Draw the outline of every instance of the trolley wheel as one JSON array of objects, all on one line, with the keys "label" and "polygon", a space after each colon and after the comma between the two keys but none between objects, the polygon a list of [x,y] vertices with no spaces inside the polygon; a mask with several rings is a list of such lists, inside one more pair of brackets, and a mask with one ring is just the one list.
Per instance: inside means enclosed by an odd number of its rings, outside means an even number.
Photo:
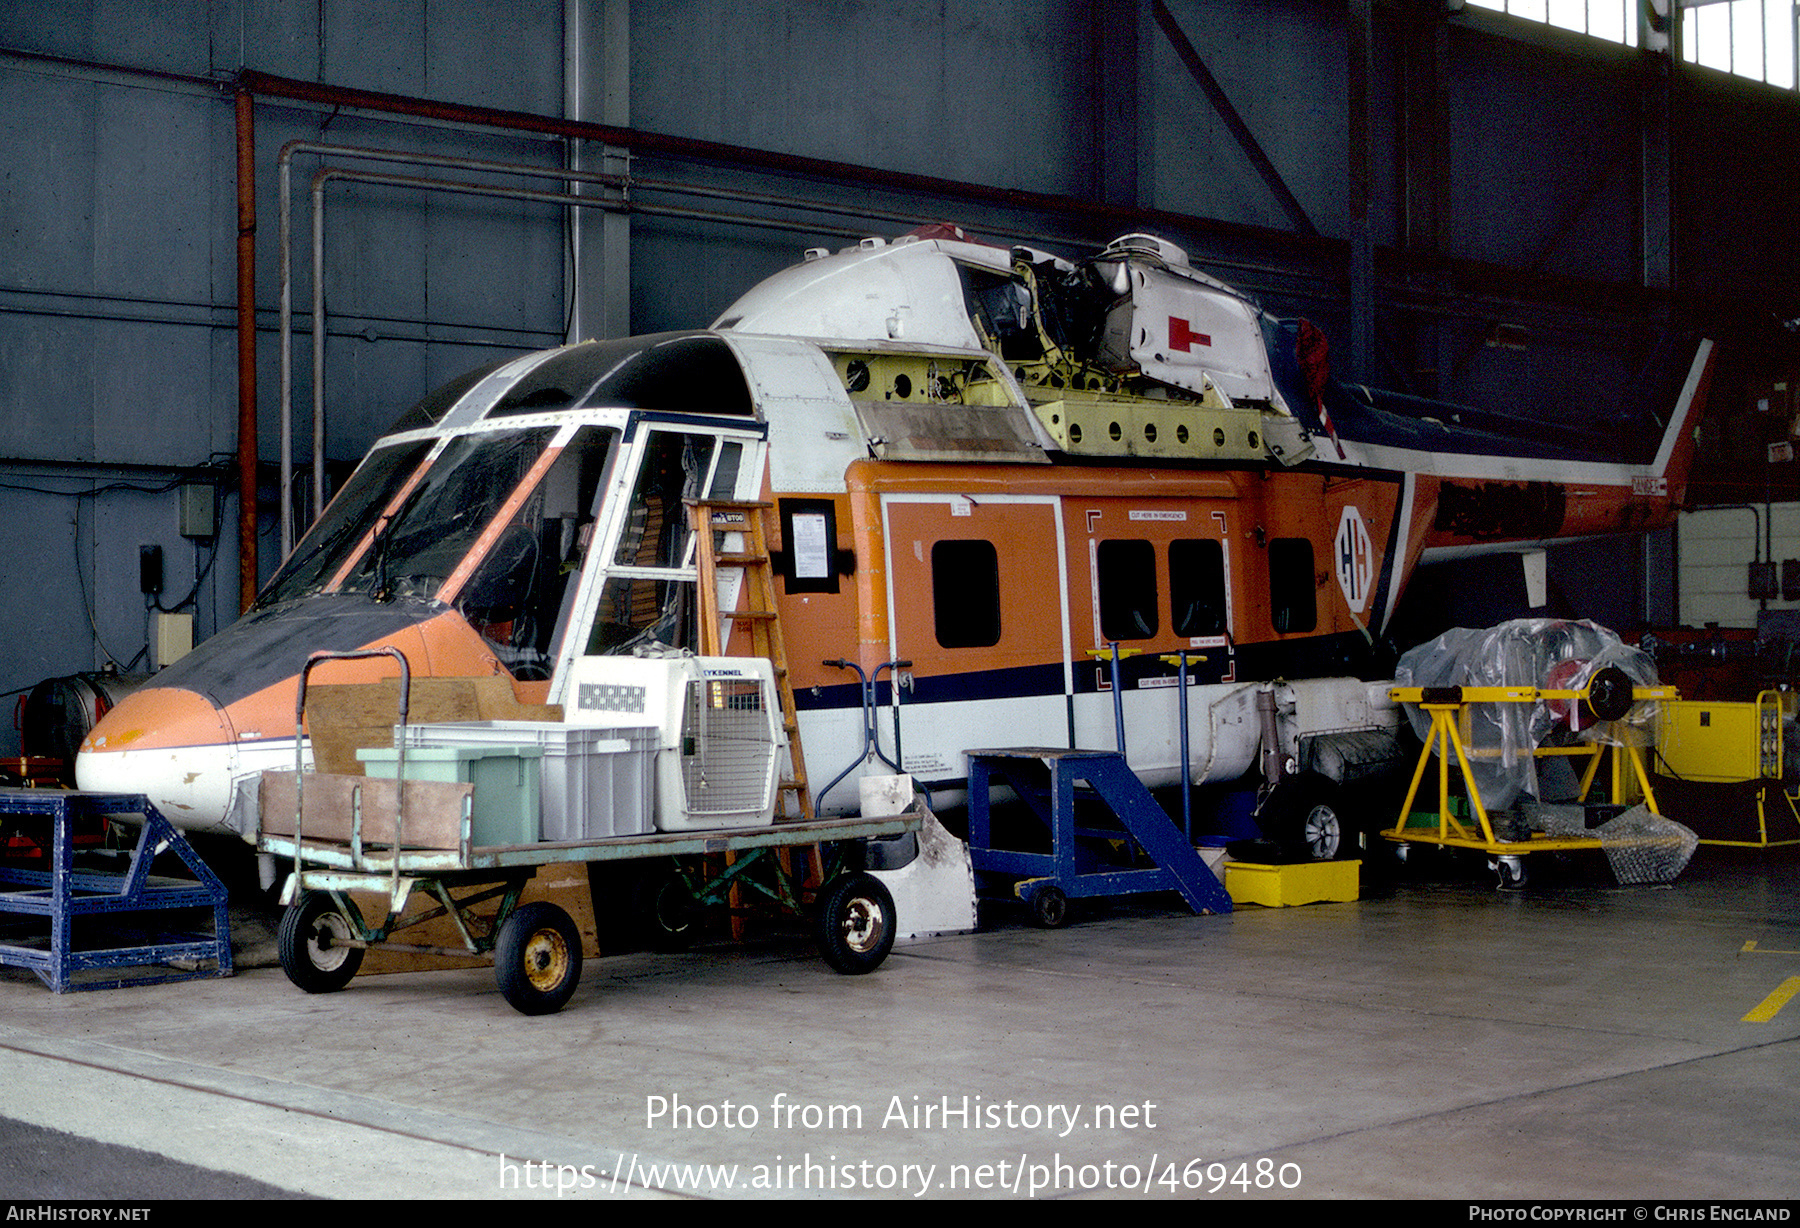
[{"label": "trolley wheel", "polygon": [[501,924],[495,948],[495,972],[499,989],[507,1002],[524,1015],[554,1014],[566,1004],[578,984],[582,963],[581,937],[569,915],[557,905],[539,901],[518,908]]},{"label": "trolley wheel", "polygon": [[676,953],[687,950],[694,938],[698,927],[698,909],[690,887],[679,871],[670,871],[661,881],[650,898],[644,917],[645,941],[652,950],[662,953]]},{"label": "trolley wheel", "polygon": [[1522,890],[1528,881],[1528,875],[1523,858],[1511,855],[1501,855],[1490,864],[1496,875],[1497,887],[1502,890]]},{"label": "trolley wheel", "polygon": [[1354,836],[1345,818],[1340,789],[1329,779],[1317,773],[1309,772],[1280,782],[1266,801],[1259,819],[1266,836],[1280,844],[1285,854],[1309,861],[1332,860],[1354,843]]},{"label": "trolley wheel", "polygon": [[1070,921],[1070,909],[1068,897],[1061,889],[1051,884],[1045,884],[1038,887],[1031,895],[1028,901],[1029,915],[1034,924],[1047,929],[1061,928]]},{"label": "trolley wheel", "polygon": [[347,896],[339,902],[328,892],[308,891],[285,910],[277,931],[278,956],[284,971],[293,984],[307,993],[326,993],[341,990],[354,978],[364,957],[364,948],[346,945],[357,936],[362,924],[359,910]]},{"label": "trolley wheel", "polygon": [[864,871],[841,875],[829,884],[820,899],[816,935],[822,956],[833,969],[847,975],[865,974],[877,968],[889,954],[895,938],[895,909],[890,892],[879,880]]}]

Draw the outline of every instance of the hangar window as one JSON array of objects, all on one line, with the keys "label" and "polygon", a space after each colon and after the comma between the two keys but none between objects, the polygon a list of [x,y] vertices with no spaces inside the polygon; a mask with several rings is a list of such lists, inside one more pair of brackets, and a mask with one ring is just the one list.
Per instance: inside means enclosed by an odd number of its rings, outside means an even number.
[{"label": "hangar window", "polygon": [[1292,633],[1313,631],[1317,624],[1316,583],[1312,542],[1305,538],[1276,538],[1269,541],[1268,552],[1271,623],[1277,633]]},{"label": "hangar window", "polygon": [[931,565],[935,637],[943,648],[992,647],[1001,637],[998,558],[995,546],[986,540],[943,540],[931,545]]},{"label": "hangar window", "polygon": [[1639,0],[1469,0],[1473,6],[1507,13],[1525,19],[1595,36],[1610,41],[1636,45],[1638,38],[1636,8]]},{"label": "hangar window", "polygon": [[1219,635],[1226,631],[1226,594],[1222,544],[1216,540],[1174,540],[1169,547],[1169,575],[1173,632],[1179,636],[1194,637]]},{"label": "hangar window", "polygon": [[1159,629],[1155,547],[1144,539],[1098,542],[1096,560],[1102,637],[1108,641],[1139,640],[1154,637]]},{"label": "hangar window", "polygon": [[1631,46],[1640,44],[1640,10],[1651,17],[1650,49],[1657,51],[1676,44],[1684,60],[1788,89],[1795,88],[1795,44],[1793,0],[1680,0],[1679,5],[1656,5],[1666,15],[1657,15],[1640,0],[1468,0],[1469,5]]}]

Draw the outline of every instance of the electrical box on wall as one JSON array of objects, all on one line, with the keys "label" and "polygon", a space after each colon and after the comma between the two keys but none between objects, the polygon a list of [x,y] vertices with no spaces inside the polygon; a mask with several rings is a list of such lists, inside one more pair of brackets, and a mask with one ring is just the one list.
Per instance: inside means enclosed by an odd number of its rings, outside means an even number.
[{"label": "electrical box on wall", "polygon": [[190,483],[180,487],[180,534],[187,538],[209,539],[215,536],[215,515],[216,495],[215,486],[203,483]]},{"label": "electrical box on wall", "polygon": [[156,665],[160,668],[166,667],[188,653],[193,648],[193,614],[158,612],[155,617]]}]

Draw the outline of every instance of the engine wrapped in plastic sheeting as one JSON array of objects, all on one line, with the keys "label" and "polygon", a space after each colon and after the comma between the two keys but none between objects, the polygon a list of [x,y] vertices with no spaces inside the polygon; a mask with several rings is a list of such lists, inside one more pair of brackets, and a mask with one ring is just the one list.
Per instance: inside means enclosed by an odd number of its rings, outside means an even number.
[{"label": "engine wrapped in plastic sheeting", "polygon": [[[1654,741],[1655,704],[1633,701],[1615,684],[1622,675],[1634,688],[1658,685],[1653,659],[1602,626],[1587,620],[1519,619],[1485,630],[1457,628],[1402,654],[1394,677],[1401,687],[1533,687],[1541,690],[1590,692],[1589,700],[1540,699],[1534,703],[1470,703],[1462,734],[1482,801],[1490,810],[1507,807],[1522,794],[1541,797],[1535,751],[1540,745],[1588,742],[1647,745]],[[1421,739],[1429,732],[1429,716],[1415,705],[1408,705],[1408,715]],[[1603,689],[1610,701],[1627,700],[1617,708],[1600,700]]]}]

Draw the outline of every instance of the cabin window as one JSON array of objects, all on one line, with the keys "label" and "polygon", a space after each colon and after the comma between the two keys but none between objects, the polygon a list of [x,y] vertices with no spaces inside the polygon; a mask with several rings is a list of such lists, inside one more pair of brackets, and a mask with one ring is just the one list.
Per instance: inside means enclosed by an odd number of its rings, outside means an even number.
[{"label": "cabin window", "polygon": [[931,565],[935,636],[941,648],[967,648],[990,647],[998,643],[1001,637],[998,558],[995,546],[986,540],[945,540],[931,545]]},{"label": "cabin window", "polygon": [[491,418],[572,408],[620,407],[679,412],[721,413],[750,416],[755,410],[739,363],[727,344],[718,338],[700,333],[646,338],[640,337],[585,343],[564,348],[519,377],[486,413]]},{"label": "cabin window", "polygon": [[517,680],[549,679],[554,664],[553,650],[567,624],[574,593],[572,579],[579,572],[597,512],[597,492],[615,432],[589,427],[578,432],[508,522],[454,601],[458,609],[485,640]]},{"label": "cabin window", "polygon": [[684,499],[699,498],[710,465],[715,436],[659,431],[651,437],[630,508],[630,514],[613,560],[616,564],[643,567],[679,568],[689,565],[689,525]]},{"label": "cabin window", "polygon": [[607,579],[586,648],[587,655],[624,654],[640,647],[656,645],[678,648],[691,648],[693,585],[691,580],[638,576],[614,576]]},{"label": "cabin window", "polygon": [[1144,539],[1098,542],[1096,559],[1102,637],[1109,642],[1153,638],[1159,629],[1156,553],[1152,543]]},{"label": "cabin window", "polygon": [[1268,550],[1271,619],[1273,629],[1280,634],[1313,631],[1317,624],[1316,586],[1313,543],[1307,538],[1276,538],[1269,541]]},{"label": "cabin window", "polygon": [[588,654],[627,653],[646,646],[693,647],[695,590],[692,538],[685,499],[732,499],[747,454],[742,440],[722,440],[710,434],[657,430],[649,435],[631,502],[612,554],[612,564],[588,638]]},{"label": "cabin window", "polygon": [[1187,637],[1217,636],[1226,632],[1226,591],[1222,544],[1216,539],[1173,540],[1169,546],[1169,582],[1171,601],[1172,630],[1177,635]]}]

